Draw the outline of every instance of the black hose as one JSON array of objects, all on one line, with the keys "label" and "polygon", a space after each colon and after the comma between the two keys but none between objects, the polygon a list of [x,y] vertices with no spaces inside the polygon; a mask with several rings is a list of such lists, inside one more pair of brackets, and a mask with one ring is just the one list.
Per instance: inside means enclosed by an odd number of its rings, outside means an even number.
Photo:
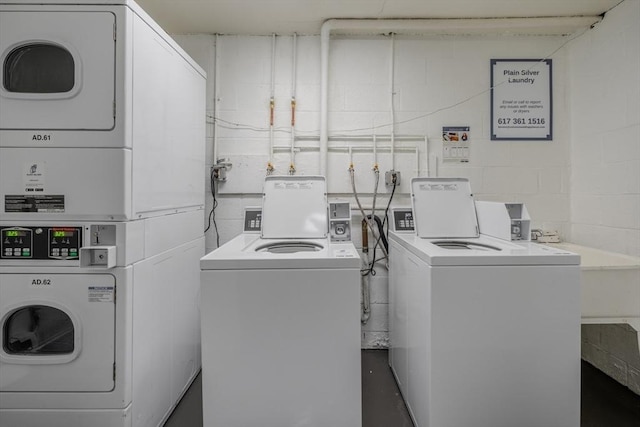
[{"label": "black hose", "polygon": [[[384,226],[382,221],[377,215],[373,217],[373,219],[377,226],[379,232],[380,240],[382,243],[386,251],[388,252],[388,242],[383,228]],[[368,214],[367,219],[371,220],[373,216],[369,215]]]}]

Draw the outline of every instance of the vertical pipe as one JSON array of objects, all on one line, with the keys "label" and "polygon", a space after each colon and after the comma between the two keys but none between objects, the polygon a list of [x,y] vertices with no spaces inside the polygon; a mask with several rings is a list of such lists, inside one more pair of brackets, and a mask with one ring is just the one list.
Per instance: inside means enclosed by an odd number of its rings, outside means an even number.
[{"label": "vertical pipe", "polygon": [[327,167],[328,139],[328,89],[329,57],[330,34],[335,21],[329,20],[322,25],[321,32],[321,65],[320,98],[320,134],[319,149],[320,153],[319,160],[319,167],[320,175],[326,175]]},{"label": "vertical pipe", "polygon": [[[429,153],[428,136],[425,135],[424,140],[425,164],[425,175],[426,177],[430,177]],[[418,174],[419,176],[419,172],[418,170]]]},{"label": "vertical pipe", "polygon": [[291,93],[293,98],[297,97],[296,96],[296,86],[297,64],[297,33],[294,32],[292,42],[292,59],[293,57],[292,66],[292,76]]},{"label": "vertical pipe", "polygon": [[219,36],[217,33],[215,36],[215,44],[214,67],[214,82],[213,123],[213,157],[212,161],[214,166],[217,161],[217,147],[218,125],[217,120],[219,112],[218,104],[219,100],[219,54],[220,49],[219,46]]},{"label": "vertical pipe", "polygon": [[274,130],[275,96],[275,66],[276,36],[275,34],[272,35],[271,52],[271,69],[270,98],[270,102],[269,106],[270,110],[269,115],[270,113],[269,140],[269,165],[273,165],[274,145]]},{"label": "vertical pipe", "polygon": [[377,151],[377,137],[375,133],[373,135],[373,152],[374,162],[374,166],[375,168],[378,164]]},{"label": "vertical pipe", "polygon": [[391,90],[390,97],[391,121],[391,146],[390,150],[391,162],[391,170],[395,170],[395,126],[396,118],[394,101],[395,93],[395,33],[391,33],[391,41],[390,64],[390,86]]},{"label": "vertical pipe", "polygon": [[297,34],[294,32],[292,40],[292,60],[291,105],[291,135],[290,166],[290,172],[292,175],[295,171],[295,125],[296,103],[296,88],[297,66]]}]

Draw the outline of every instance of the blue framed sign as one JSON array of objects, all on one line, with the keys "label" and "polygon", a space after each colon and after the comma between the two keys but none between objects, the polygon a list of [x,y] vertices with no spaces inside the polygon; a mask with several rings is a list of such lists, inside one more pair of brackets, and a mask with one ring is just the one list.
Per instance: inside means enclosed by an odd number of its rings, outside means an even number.
[{"label": "blue framed sign", "polygon": [[491,59],[491,140],[552,140],[552,59]]}]

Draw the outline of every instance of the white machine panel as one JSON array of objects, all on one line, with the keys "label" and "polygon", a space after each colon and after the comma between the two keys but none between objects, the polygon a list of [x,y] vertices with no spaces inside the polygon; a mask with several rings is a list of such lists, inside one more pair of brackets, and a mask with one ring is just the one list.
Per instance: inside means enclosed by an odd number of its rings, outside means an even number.
[{"label": "white machine panel", "polygon": [[116,285],[114,276],[110,274],[95,275],[81,274],[2,274],[0,290],[0,319],[3,325],[0,349],[0,392],[31,392],[110,391],[114,388],[113,367],[115,359],[115,299]]},{"label": "white machine panel", "polygon": [[262,238],[305,238],[310,239],[327,237],[328,231],[328,219],[326,185],[325,178],[320,176],[269,176],[265,178],[262,215]]},{"label": "white machine panel", "polygon": [[329,232],[331,241],[336,242],[347,242],[351,241],[351,211],[349,202],[343,201],[336,201],[329,204]]},{"label": "white machine panel", "polygon": [[2,177],[0,181],[0,219],[35,219],[39,220],[65,217],[76,219],[124,219],[131,216],[131,151],[123,149],[0,148],[0,172]]},{"label": "white machine panel", "polygon": [[422,238],[462,238],[477,237],[479,232],[474,202],[468,179],[464,178],[415,178],[411,180],[412,201],[417,235]]},{"label": "white machine panel", "polygon": [[[176,155],[174,168],[181,173],[175,173],[152,167],[154,157],[136,156],[137,151],[124,149],[30,148],[0,148],[0,219],[35,219],[112,220],[136,219],[151,216],[156,212],[167,211],[183,207],[200,206],[204,204],[204,181],[198,177],[203,172],[203,160]],[[156,158],[155,165],[167,164],[167,159]]]},{"label": "white machine panel", "polygon": [[477,201],[475,202],[480,232],[483,234],[493,236],[501,239],[515,241],[531,241],[530,218],[526,206],[522,203],[508,203],[484,201]]},{"label": "white machine panel", "polygon": [[[116,19],[114,13],[81,11],[35,12],[8,11],[0,14],[0,59],[4,69],[0,76],[0,129],[21,129],[44,130],[60,129],[108,130],[114,127],[115,77],[115,51],[114,28]],[[57,71],[43,76],[42,68]],[[90,33],[91,37],[77,36]]]}]

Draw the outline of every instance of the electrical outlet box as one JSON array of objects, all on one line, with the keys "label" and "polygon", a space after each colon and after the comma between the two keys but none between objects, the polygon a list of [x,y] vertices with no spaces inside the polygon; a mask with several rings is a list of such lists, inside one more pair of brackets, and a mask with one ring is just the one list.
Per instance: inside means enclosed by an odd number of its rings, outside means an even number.
[{"label": "electrical outlet box", "polygon": [[231,169],[232,165],[231,161],[228,159],[218,159],[215,165],[212,167],[214,175],[214,179],[220,182],[227,182],[227,171]]},{"label": "electrical outlet box", "polygon": [[394,185],[399,186],[401,181],[401,176],[400,171],[390,170],[385,172],[385,185],[388,186],[392,186]]}]

